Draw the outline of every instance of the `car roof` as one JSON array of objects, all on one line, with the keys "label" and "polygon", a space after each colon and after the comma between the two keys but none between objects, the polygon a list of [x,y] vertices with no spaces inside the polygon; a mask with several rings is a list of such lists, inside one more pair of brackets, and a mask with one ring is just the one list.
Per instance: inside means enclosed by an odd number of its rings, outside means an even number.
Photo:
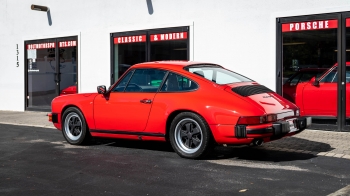
[{"label": "car roof", "polygon": [[201,65],[199,64],[208,65],[214,65],[219,66],[216,64],[206,62],[190,61],[178,61],[172,60],[174,61],[158,61],[141,63],[133,65],[132,68],[168,68],[178,70],[183,70],[184,67],[192,65]]}]

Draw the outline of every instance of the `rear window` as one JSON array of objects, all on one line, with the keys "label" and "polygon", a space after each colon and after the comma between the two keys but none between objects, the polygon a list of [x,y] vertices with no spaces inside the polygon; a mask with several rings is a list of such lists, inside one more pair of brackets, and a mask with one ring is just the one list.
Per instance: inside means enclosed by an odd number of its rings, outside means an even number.
[{"label": "rear window", "polygon": [[214,65],[191,65],[193,66],[188,66],[184,68],[186,70],[194,74],[198,75],[218,84],[226,84],[244,82],[252,82],[252,80],[246,77],[218,66]]}]

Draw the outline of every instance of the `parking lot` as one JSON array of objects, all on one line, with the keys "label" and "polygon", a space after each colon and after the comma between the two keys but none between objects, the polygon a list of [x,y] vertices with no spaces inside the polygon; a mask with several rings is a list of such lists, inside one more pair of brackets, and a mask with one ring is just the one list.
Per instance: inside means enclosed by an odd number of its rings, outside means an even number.
[{"label": "parking lot", "polygon": [[[22,113],[10,112],[0,112],[0,131],[2,135],[0,141],[0,195],[153,195],[322,195],[342,192],[349,195],[350,173],[350,157],[348,141],[350,133],[331,132],[311,130],[307,130],[296,136],[265,144],[260,147],[245,146],[241,147],[217,147],[211,155],[203,160],[191,160],[180,158],[171,148],[169,144],[158,142],[146,142],[119,140],[96,139],[86,146],[73,146],[64,141],[62,133],[52,128],[43,113],[27,112]],[[12,120],[15,115],[17,120]]]}]

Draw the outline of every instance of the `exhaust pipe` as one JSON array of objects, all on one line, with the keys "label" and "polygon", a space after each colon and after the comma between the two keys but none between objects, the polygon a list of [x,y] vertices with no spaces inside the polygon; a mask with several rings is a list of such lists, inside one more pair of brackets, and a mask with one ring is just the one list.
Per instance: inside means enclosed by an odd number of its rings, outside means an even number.
[{"label": "exhaust pipe", "polygon": [[254,139],[252,143],[254,146],[261,146],[263,144],[263,140],[261,139]]}]

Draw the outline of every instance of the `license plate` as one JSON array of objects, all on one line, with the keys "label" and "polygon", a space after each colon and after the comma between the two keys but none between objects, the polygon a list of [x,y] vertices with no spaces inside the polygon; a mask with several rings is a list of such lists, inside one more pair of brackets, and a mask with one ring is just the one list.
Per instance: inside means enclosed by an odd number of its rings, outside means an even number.
[{"label": "license plate", "polygon": [[296,119],[294,117],[293,119],[289,119],[285,121],[289,122],[290,128],[290,132],[288,133],[294,132],[299,130],[297,128],[295,122]]}]

